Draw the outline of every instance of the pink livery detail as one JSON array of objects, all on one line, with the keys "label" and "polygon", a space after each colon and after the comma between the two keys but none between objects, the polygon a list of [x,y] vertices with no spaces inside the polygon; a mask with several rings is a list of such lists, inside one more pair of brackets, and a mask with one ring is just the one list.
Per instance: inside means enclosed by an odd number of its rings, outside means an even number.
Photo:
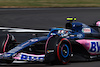
[{"label": "pink livery detail", "polygon": [[96,24],[96,26],[100,27],[100,21],[97,21]]},{"label": "pink livery detail", "polygon": [[82,39],[80,40],[76,40],[76,42],[80,43],[90,54],[91,55],[96,55],[100,54],[100,39]]},{"label": "pink livery detail", "polygon": [[44,54],[42,55],[28,54],[26,53],[20,53],[18,54],[14,57],[12,58],[18,60],[23,60],[34,61],[38,61],[43,62],[44,60],[45,55]]},{"label": "pink livery detail", "polygon": [[7,34],[7,39],[4,44],[3,51],[4,53],[5,51],[5,50],[7,43],[9,39],[9,34]]},{"label": "pink livery detail", "polygon": [[49,45],[47,45],[49,41],[50,38],[54,36],[50,36],[47,40],[46,42],[45,49],[45,53],[47,53],[47,46]]},{"label": "pink livery detail", "polygon": [[[13,58],[13,59],[20,60],[35,61],[43,62],[44,60],[45,54],[39,55],[31,54],[23,53],[19,53],[14,57]],[[3,55],[5,53],[0,53],[0,55]]]}]

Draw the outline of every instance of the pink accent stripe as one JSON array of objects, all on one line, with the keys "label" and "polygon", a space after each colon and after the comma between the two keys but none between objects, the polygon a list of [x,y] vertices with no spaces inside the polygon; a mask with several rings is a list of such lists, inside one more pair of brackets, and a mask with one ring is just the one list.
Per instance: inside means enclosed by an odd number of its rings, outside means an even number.
[{"label": "pink accent stripe", "polygon": [[5,43],[3,48],[3,52],[5,52],[5,50],[7,43],[9,39],[9,34],[7,34],[7,39]]},{"label": "pink accent stripe", "polygon": [[13,59],[21,60],[20,59],[20,57],[13,57]]},{"label": "pink accent stripe", "polygon": [[45,54],[41,55],[30,54],[26,53],[19,53],[14,57],[12,58],[14,59],[21,60],[21,55],[24,54],[28,56],[39,57],[43,56],[42,57],[44,56],[45,58]]},{"label": "pink accent stripe", "polygon": [[[21,60],[21,55],[24,54],[29,56],[38,57],[43,57],[44,56],[45,58],[45,54],[38,55],[25,53],[18,53],[15,57],[11,57],[14,59]],[[5,53],[0,53],[0,55],[3,55]]]},{"label": "pink accent stripe", "polygon": [[50,38],[54,36],[50,36],[47,40],[46,43],[45,48],[45,52],[46,54],[47,45]]},{"label": "pink accent stripe", "polygon": [[3,55],[3,53],[0,53],[0,55]]},{"label": "pink accent stripe", "polygon": [[20,58],[21,53],[19,53],[14,57],[12,58],[15,59],[19,60]]}]

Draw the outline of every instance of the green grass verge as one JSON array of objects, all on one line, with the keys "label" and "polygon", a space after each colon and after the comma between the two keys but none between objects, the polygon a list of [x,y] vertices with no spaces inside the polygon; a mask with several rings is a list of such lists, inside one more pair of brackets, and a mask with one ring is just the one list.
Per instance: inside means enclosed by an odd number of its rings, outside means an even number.
[{"label": "green grass verge", "polygon": [[100,0],[0,0],[0,6],[1,8],[14,7],[18,7],[20,8],[23,7],[21,8],[26,7],[24,8],[30,7],[28,8],[35,7],[100,7]]}]

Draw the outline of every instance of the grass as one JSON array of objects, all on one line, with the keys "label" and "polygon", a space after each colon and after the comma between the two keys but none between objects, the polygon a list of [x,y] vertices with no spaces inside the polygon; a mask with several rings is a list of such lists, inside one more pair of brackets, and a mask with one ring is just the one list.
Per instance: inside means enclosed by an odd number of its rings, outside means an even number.
[{"label": "grass", "polygon": [[37,7],[100,7],[100,0],[0,0],[0,8],[9,8],[7,7],[14,8],[12,7],[16,8],[19,7],[17,8],[22,8],[26,7],[24,8],[30,7],[28,8]]}]

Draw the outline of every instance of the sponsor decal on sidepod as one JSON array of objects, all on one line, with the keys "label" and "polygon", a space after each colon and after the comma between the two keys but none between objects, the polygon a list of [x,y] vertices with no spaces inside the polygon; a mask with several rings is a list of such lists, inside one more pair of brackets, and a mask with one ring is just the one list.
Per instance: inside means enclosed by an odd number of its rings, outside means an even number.
[{"label": "sponsor decal on sidepod", "polygon": [[95,52],[100,53],[100,42],[96,41],[92,42],[90,42],[90,46],[91,44],[90,49],[89,51],[91,52]]}]

